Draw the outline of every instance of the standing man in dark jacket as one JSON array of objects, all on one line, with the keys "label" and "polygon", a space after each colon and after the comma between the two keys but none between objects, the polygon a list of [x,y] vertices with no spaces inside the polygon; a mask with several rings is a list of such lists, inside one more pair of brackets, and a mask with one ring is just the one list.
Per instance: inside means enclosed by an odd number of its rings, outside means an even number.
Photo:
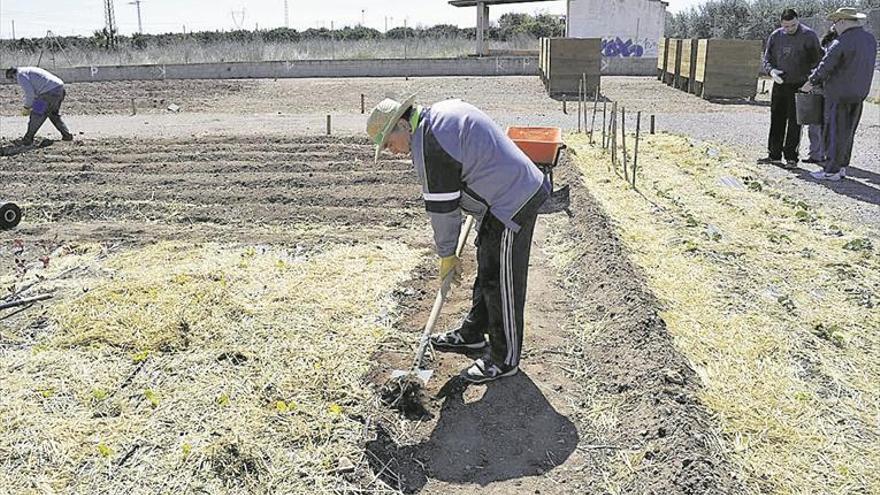
[{"label": "standing man in dark jacket", "polygon": [[763,59],[764,69],[774,81],[771,98],[771,123],[768,141],[768,156],[757,161],[760,163],[777,164],[792,168],[798,164],[801,129],[796,120],[795,93],[806,81],[810,71],[821,58],[821,50],[818,37],[814,31],[800,23],[796,11],[787,8],[781,15],[781,27],[774,31],[768,39]]},{"label": "standing man in dark jacket", "polygon": [[384,100],[373,110],[367,124],[367,132],[376,144],[376,161],[385,147],[398,154],[411,154],[414,167],[421,183],[425,206],[432,224],[437,252],[440,258],[439,274],[441,282],[451,270],[459,271],[455,250],[462,223],[462,211],[469,213],[478,221],[477,253],[478,271],[473,290],[472,308],[460,328],[431,338],[432,346],[439,350],[486,350],[485,355],[461,372],[463,379],[479,384],[517,373],[522,349],[526,291],[531,242],[538,210],[550,193],[549,181],[531,161],[484,112],[460,100],[445,100],[427,108],[416,105],[412,96],[402,103],[389,99]]},{"label": "standing man in dark jacket", "polygon": [[38,130],[48,118],[61,134],[64,141],[72,141],[73,137],[60,115],[60,109],[65,97],[64,82],[52,73],[38,67],[20,67],[7,69],[5,75],[7,79],[15,79],[24,92],[22,115],[29,115],[29,124],[25,135],[18,142],[24,145],[31,145]]},{"label": "standing man in dark jacket", "polygon": [[855,135],[861,116],[864,101],[870,91],[877,55],[877,39],[862,27],[861,23],[867,16],[851,8],[841,8],[828,16],[839,35],[829,46],[824,57],[801,89],[806,92],[812,91],[815,86],[823,85],[825,98],[823,135],[827,159],[822,170],[810,174],[816,179],[836,181],[846,176],[846,168],[849,164]]}]

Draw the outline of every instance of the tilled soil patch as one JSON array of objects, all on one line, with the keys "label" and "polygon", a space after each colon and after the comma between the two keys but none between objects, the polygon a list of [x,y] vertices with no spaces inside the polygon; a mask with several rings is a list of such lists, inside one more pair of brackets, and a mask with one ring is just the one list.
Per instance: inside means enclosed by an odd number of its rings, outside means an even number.
[{"label": "tilled soil patch", "polygon": [[298,223],[337,224],[347,226],[409,227],[419,211],[420,201],[418,182],[407,161],[384,161],[374,165],[372,146],[367,140],[354,138],[308,137],[286,139],[270,138],[214,138],[179,140],[124,140],[60,143],[1,159],[0,174],[4,198],[24,206],[24,221],[20,228],[25,234],[49,228],[53,224],[67,225],[94,222],[124,223],[153,222],[164,226],[203,224],[233,226],[245,229],[253,225],[286,225]]}]

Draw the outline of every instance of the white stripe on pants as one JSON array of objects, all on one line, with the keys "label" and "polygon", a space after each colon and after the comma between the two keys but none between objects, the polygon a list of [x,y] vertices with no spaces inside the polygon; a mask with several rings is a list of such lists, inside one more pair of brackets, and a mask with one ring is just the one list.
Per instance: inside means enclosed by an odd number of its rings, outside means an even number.
[{"label": "white stripe on pants", "polygon": [[515,305],[515,295],[513,282],[512,257],[512,252],[514,233],[506,227],[502,235],[500,263],[500,288],[504,331],[507,342],[507,354],[504,363],[509,366],[515,365],[514,358],[518,355],[517,346],[517,335]]}]

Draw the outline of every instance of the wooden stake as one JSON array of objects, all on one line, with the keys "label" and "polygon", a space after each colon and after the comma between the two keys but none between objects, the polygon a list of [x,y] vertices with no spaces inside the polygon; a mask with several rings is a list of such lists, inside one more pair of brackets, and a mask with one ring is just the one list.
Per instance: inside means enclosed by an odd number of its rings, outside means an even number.
[{"label": "wooden stake", "polygon": [[626,143],[625,120],[625,107],[622,107],[621,112],[621,134],[622,156],[622,161],[624,177],[625,181],[629,183],[628,168],[628,161]]},{"label": "wooden stake", "polygon": [[583,82],[584,81],[580,80],[578,90],[578,117],[577,119],[578,123],[577,132],[580,133],[582,132],[582,107],[581,102],[582,104],[583,90]]},{"label": "wooden stake", "polygon": [[131,98],[131,114],[132,116],[136,115],[136,109],[135,98]]},{"label": "wooden stake", "polygon": [[607,120],[607,99],[603,101],[603,112],[602,135],[602,144],[603,150],[607,148],[606,134],[607,134],[606,130]]},{"label": "wooden stake", "polygon": [[331,134],[331,115],[327,115],[326,118],[326,133],[329,137]]},{"label": "wooden stake", "polygon": [[617,102],[614,102],[612,106],[612,114],[611,112],[612,122],[611,138],[612,142],[611,144],[612,158],[612,166],[616,174],[617,172],[617,106]]},{"label": "wooden stake", "polygon": [[590,145],[593,145],[594,131],[596,117],[598,106],[599,89],[597,85],[594,98],[594,104],[591,123],[590,129],[589,140]]},{"label": "wooden stake", "polygon": [[567,96],[563,95],[563,102],[562,100],[563,108],[563,113],[567,115],[567,100],[565,99],[566,97]]},{"label": "wooden stake", "polygon": [[586,103],[587,93],[586,91],[587,87],[586,83],[587,83],[586,75],[585,72],[582,76],[582,87],[583,87],[581,103],[583,114],[583,132],[586,133],[587,131],[587,107]]},{"label": "wooden stake", "polygon": [[362,93],[360,97],[361,105],[361,114],[365,114],[365,95],[363,94]]},{"label": "wooden stake", "polygon": [[22,306],[52,298],[54,296],[51,294],[42,294],[42,295],[21,299],[16,301],[6,302],[0,304],[0,310],[16,307]]},{"label": "wooden stake", "polygon": [[632,185],[633,189],[636,189],[636,175],[637,171],[638,155],[640,135],[640,120],[641,114],[640,110],[637,114],[635,141],[634,153],[632,169]]},{"label": "wooden stake", "polygon": [[650,117],[650,134],[653,135],[655,134],[655,115],[652,114]]}]

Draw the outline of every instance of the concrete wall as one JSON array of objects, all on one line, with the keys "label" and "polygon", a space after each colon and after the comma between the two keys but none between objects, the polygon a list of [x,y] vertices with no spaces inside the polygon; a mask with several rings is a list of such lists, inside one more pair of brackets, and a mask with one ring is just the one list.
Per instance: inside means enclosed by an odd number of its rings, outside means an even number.
[{"label": "concrete wall", "polygon": [[658,54],[658,41],[664,36],[666,4],[658,0],[568,0],[568,13],[567,36],[582,38],[601,38],[603,42],[603,55],[607,58],[649,58],[654,60],[655,68]]},{"label": "concrete wall", "polygon": [[183,64],[75,67],[51,70],[67,82],[90,82],[124,80],[201,79],[293,78],[384,77],[475,76],[500,76],[533,75],[538,74],[537,57],[492,57],[487,58],[429,59],[325,60]]},{"label": "concrete wall", "polygon": [[[447,59],[425,59],[335,60],[252,62],[114,66],[103,66],[48,69],[69,83],[129,80],[197,79],[300,78],[372,77],[497,76],[527,76],[538,75],[538,60],[536,56],[499,57]],[[656,59],[643,58],[628,58],[602,59],[602,75],[654,75]],[[0,84],[9,84],[13,82],[0,77]]]}]

